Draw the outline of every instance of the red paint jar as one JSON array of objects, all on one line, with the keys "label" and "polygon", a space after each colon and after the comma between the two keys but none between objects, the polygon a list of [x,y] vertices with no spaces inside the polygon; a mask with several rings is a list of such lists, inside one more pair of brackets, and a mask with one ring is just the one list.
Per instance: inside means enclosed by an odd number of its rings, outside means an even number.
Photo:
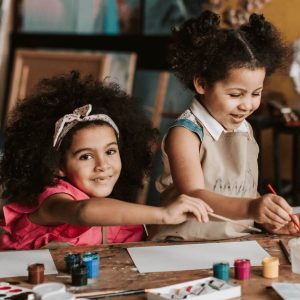
[{"label": "red paint jar", "polygon": [[246,280],[250,278],[251,268],[250,260],[248,259],[236,259],[234,262],[235,274],[235,278],[239,280]]}]

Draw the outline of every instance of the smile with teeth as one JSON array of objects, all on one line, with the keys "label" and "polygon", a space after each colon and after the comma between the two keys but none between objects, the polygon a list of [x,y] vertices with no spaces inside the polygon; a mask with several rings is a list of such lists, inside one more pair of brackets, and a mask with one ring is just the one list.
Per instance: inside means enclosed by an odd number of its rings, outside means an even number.
[{"label": "smile with teeth", "polygon": [[237,114],[231,114],[232,117],[236,119],[244,119],[246,116],[247,115]]},{"label": "smile with teeth", "polygon": [[92,179],[93,181],[99,183],[100,182],[104,182],[109,180],[112,176],[113,175],[110,175],[106,177],[100,177]]}]

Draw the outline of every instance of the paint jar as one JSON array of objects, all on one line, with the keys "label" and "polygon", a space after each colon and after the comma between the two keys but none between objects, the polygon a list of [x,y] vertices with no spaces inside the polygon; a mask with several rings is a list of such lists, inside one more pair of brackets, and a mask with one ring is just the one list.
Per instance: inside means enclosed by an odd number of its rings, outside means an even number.
[{"label": "paint jar", "polygon": [[230,276],[230,272],[229,263],[227,262],[220,262],[218,263],[214,263],[213,266],[213,276],[217,278],[225,281],[229,281]]},{"label": "paint jar", "polygon": [[54,295],[66,292],[66,288],[64,284],[63,283],[53,282],[48,282],[50,283],[39,284],[34,287],[33,288],[33,292],[37,295],[38,299],[44,299],[43,297],[50,295]]},{"label": "paint jar", "polygon": [[262,260],[263,272],[263,277],[268,278],[277,278],[279,275],[279,261],[278,257],[267,257]]},{"label": "paint jar", "polygon": [[86,265],[87,269],[87,274],[88,278],[95,278],[99,277],[99,254],[95,252],[87,252],[83,254],[82,259],[83,264]]},{"label": "paint jar", "polygon": [[288,243],[288,247],[289,245],[291,259],[292,271],[294,273],[300,274],[300,238],[293,238],[295,239],[291,239]]},{"label": "paint jar", "polygon": [[246,280],[250,278],[251,268],[250,260],[248,259],[236,259],[234,262],[235,274],[235,278],[239,280]]},{"label": "paint jar", "polygon": [[40,263],[35,263],[37,264],[32,264],[28,266],[27,271],[28,269],[28,282],[32,284],[38,284],[44,282],[44,268],[45,270],[44,264]]},{"label": "paint jar", "polygon": [[80,265],[77,267],[72,268],[71,274],[72,276],[72,285],[75,286],[83,286],[87,285],[87,267],[84,265]]},{"label": "paint jar", "polygon": [[80,265],[81,261],[81,255],[79,254],[75,254],[69,253],[64,256],[65,266],[65,270],[66,272],[71,274],[71,271],[73,267],[76,267]]}]

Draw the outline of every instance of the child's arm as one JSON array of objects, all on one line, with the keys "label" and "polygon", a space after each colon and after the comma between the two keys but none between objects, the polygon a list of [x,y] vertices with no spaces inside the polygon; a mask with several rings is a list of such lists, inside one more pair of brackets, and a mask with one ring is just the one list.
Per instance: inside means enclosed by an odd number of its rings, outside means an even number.
[{"label": "child's arm", "polygon": [[190,196],[182,195],[176,198],[173,203],[165,207],[155,207],[126,202],[114,199],[106,198],[93,198],[80,201],[74,201],[69,195],[61,193],[53,195],[46,199],[39,209],[30,215],[30,220],[34,223],[44,225],[56,225],[65,223],[70,224],[93,226],[108,225],[152,224],[178,224],[187,220],[188,216],[194,215],[199,222],[207,222],[208,218],[207,211],[212,211],[206,203]]},{"label": "child's arm", "polygon": [[243,219],[252,218],[259,223],[267,223],[279,227],[287,223],[290,219],[288,214],[292,209],[283,198],[270,194],[265,195],[256,199],[246,198],[229,197],[209,191],[205,189],[203,172],[200,163],[199,150],[201,141],[194,133],[182,127],[175,127],[170,132],[165,143],[165,149],[168,156],[172,175],[174,183],[179,193],[183,193],[194,197],[202,199],[214,209],[215,213],[234,219]]}]

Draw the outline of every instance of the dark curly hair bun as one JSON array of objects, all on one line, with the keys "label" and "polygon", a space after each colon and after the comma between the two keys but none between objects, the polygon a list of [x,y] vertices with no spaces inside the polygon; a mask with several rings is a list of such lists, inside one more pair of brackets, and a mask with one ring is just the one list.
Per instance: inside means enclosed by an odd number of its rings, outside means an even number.
[{"label": "dark curly hair bun", "polygon": [[213,32],[218,28],[220,21],[220,17],[216,14],[212,12],[208,11],[204,11],[198,19],[196,18],[190,20],[185,23],[184,26],[191,37],[195,37],[195,35],[199,36],[200,35],[204,35]]},{"label": "dark curly hair bun", "polygon": [[209,11],[205,11],[197,18],[192,18],[185,22],[178,28],[173,28],[173,35],[177,35],[177,39],[182,39],[182,42],[196,46],[201,44],[202,37],[206,37],[206,35],[215,33],[220,23],[220,17],[216,13]]},{"label": "dark curly hair bun", "polygon": [[253,33],[257,35],[258,38],[264,39],[270,35],[272,31],[272,25],[267,21],[265,19],[263,15],[259,15],[254,13],[250,16],[249,21],[249,26],[250,30],[253,30]]},{"label": "dark curly hair bun", "polygon": [[210,11],[203,11],[199,17],[188,20],[176,29],[173,33],[173,39],[170,48],[168,59],[171,69],[181,82],[188,88],[196,93],[194,85],[194,78],[199,79],[207,84],[207,86],[211,86],[216,82],[225,79],[231,69],[238,68],[248,68],[252,70],[259,68],[264,68],[266,72],[266,76],[270,76],[275,70],[283,67],[288,60],[290,53],[289,49],[278,31],[270,22],[266,21],[263,15],[253,14],[249,17],[249,22],[237,28],[219,28],[220,19],[218,14]]},{"label": "dark curly hair bun", "polygon": [[220,23],[220,17],[216,13],[209,11],[204,11],[199,18],[199,33],[205,34],[210,32],[214,32],[218,27]]}]

